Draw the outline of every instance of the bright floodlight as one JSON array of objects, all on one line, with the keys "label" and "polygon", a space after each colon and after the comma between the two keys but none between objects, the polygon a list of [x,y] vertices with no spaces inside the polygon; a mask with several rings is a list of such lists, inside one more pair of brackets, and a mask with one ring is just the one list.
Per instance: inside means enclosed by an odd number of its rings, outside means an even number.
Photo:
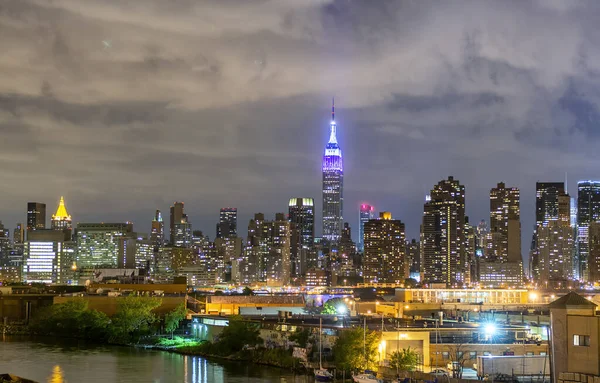
[{"label": "bright floodlight", "polygon": [[492,335],[494,334],[496,330],[496,326],[495,325],[490,323],[485,326],[484,330],[486,334],[491,336]]},{"label": "bright floodlight", "polygon": [[339,305],[341,306],[337,307],[337,312],[338,314],[342,314],[342,315],[346,313],[347,309],[344,305]]}]

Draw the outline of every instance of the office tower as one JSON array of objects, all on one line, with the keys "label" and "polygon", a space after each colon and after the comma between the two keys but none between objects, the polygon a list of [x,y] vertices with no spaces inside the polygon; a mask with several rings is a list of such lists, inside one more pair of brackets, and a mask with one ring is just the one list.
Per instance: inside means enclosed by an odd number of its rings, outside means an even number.
[{"label": "office tower", "polygon": [[322,213],[323,225],[323,238],[331,242],[336,242],[340,239],[343,225],[343,168],[342,151],[337,141],[334,105],[332,103],[332,118],[330,124],[330,137],[325,149],[323,158],[322,169],[323,211]]},{"label": "office tower", "polygon": [[592,283],[596,283],[600,281],[600,221],[593,221],[589,223],[586,229],[585,235],[589,245],[590,246],[585,248],[588,250],[588,281]]},{"label": "office tower", "polygon": [[448,286],[461,286],[469,282],[469,266],[466,251],[466,243],[464,231],[466,221],[465,214],[465,187],[450,176],[447,180],[443,180],[434,186],[426,200],[421,228],[421,246],[423,274],[424,283],[444,284]]},{"label": "office tower", "polygon": [[140,269],[146,270],[151,273],[154,261],[154,257],[160,247],[155,247],[155,243],[152,238],[148,238],[147,234],[136,233],[135,237],[136,239],[135,246],[134,267]]},{"label": "office tower", "polygon": [[24,247],[23,280],[28,283],[58,283],[63,284],[71,282],[67,276],[68,272],[72,268],[74,259],[74,247],[69,245],[69,242],[64,240],[64,235],[61,231],[55,230],[43,230],[39,229],[28,233],[28,237]]},{"label": "office tower", "polygon": [[314,225],[314,200],[311,198],[290,198],[288,205],[288,216],[291,226],[291,254],[292,276],[297,276],[304,275],[309,267],[316,267],[312,264],[308,265],[309,255],[314,246],[314,238],[315,234]]},{"label": "office tower", "polygon": [[42,203],[34,202],[28,202],[27,207],[27,232],[41,229],[45,229],[46,215],[46,204]]},{"label": "office tower", "polygon": [[504,263],[508,262],[515,263],[522,263],[521,250],[520,204],[520,193],[518,188],[506,188],[504,183],[497,183],[497,187],[490,190],[490,224],[492,244],[489,260]]},{"label": "office tower", "polygon": [[[588,274],[589,254],[589,227],[591,223],[600,221],[600,181],[593,181],[590,180],[578,182],[577,215],[577,242],[579,270],[580,278]],[[593,283],[593,279],[590,277],[585,279]]]},{"label": "office tower", "polygon": [[370,220],[374,218],[374,207],[370,205],[366,204],[361,204],[359,211],[359,224],[358,251],[363,253],[364,249],[364,224]]},{"label": "office tower", "polygon": [[184,202],[174,202],[173,206],[170,207],[170,238],[169,243],[174,246],[175,240],[175,225],[185,221],[187,223],[187,217],[184,213]]},{"label": "office tower", "polygon": [[572,228],[558,220],[549,220],[542,225],[538,226],[537,231],[538,240],[537,245],[537,250],[539,270],[536,280],[540,283],[546,283],[551,280],[556,281],[565,281],[571,279],[573,275],[572,256],[574,241]]},{"label": "office tower", "polygon": [[69,215],[65,206],[64,197],[61,196],[58,207],[55,214],[51,217],[51,229],[54,230],[62,231],[65,237],[65,241],[71,241],[72,231],[72,220],[70,215]]},{"label": "office tower", "polygon": [[162,214],[160,210],[156,210],[155,215],[153,219],[151,224],[151,228],[150,241],[154,249],[156,250],[164,245],[164,224]]},{"label": "office tower", "polygon": [[[572,230],[570,223],[570,196],[564,191],[564,182],[536,182],[536,228],[533,235],[530,257],[531,277],[538,282],[546,282],[550,279],[561,278],[572,277],[572,270],[567,273],[562,271],[562,267],[557,267],[553,258],[557,257],[572,267],[573,262],[572,257],[573,249],[567,252],[565,247],[570,243],[573,247],[573,235],[566,233]],[[560,239],[560,243],[555,242]]]},{"label": "office tower", "polygon": [[25,240],[25,229],[22,223],[17,223],[15,230],[14,228],[13,237],[13,244],[16,245],[23,244]]},{"label": "office tower", "polygon": [[188,217],[184,212],[184,202],[175,202],[173,206],[170,207],[170,242],[171,246],[189,248],[192,246],[192,224],[189,222]]},{"label": "office tower", "polygon": [[410,242],[406,241],[405,251],[406,255],[407,262],[409,263],[409,267],[410,277],[418,280],[420,279],[421,261],[420,246],[419,242],[413,238]]},{"label": "office tower", "polygon": [[291,242],[290,223],[285,217],[283,213],[277,213],[274,221],[266,221],[263,213],[257,213],[249,223],[248,228],[248,236],[247,247],[244,252],[243,262],[240,267],[242,276],[241,279],[246,283],[265,282],[270,286],[287,285],[290,281],[290,274],[291,266],[290,262],[291,248],[290,250]]},{"label": "office tower", "polygon": [[406,262],[405,243],[405,225],[399,220],[393,220],[390,212],[382,212],[378,219],[372,219],[365,223],[364,230],[364,249],[363,274],[365,283],[403,283],[408,276],[408,263]]},{"label": "office tower", "polygon": [[119,257],[120,245],[120,240],[134,237],[133,228],[133,223],[79,223],[77,226],[77,264],[78,268],[117,268],[123,257]]},{"label": "office tower", "polygon": [[219,222],[217,226],[216,238],[233,237],[237,237],[237,208],[226,207],[228,208],[221,208],[219,216]]}]

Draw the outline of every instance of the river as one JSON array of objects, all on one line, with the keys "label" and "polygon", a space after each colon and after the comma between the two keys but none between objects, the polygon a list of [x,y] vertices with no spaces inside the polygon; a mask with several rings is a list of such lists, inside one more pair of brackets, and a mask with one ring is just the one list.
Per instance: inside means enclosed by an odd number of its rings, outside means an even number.
[{"label": "river", "polygon": [[0,342],[0,373],[9,373],[42,383],[106,383],[119,382],[162,383],[256,383],[260,382],[297,383],[306,383],[314,381],[310,376],[295,376],[289,371],[268,367],[235,362],[209,361],[201,357],[184,356],[165,352],[114,346],[91,346],[81,342],[60,342],[44,340],[24,340],[20,338],[2,338]]}]

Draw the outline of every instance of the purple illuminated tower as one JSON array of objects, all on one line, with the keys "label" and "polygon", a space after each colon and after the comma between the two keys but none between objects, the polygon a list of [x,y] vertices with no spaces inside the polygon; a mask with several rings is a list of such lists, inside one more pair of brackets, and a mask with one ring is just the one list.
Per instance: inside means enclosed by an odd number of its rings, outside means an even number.
[{"label": "purple illuminated tower", "polygon": [[332,99],[332,115],[330,125],[330,137],[325,149],[322,167],[323,185],[323,238],[332,242],[338,242],[341,237],[343,225],[343,170],[342,151],[337,141],[334,102]]}]

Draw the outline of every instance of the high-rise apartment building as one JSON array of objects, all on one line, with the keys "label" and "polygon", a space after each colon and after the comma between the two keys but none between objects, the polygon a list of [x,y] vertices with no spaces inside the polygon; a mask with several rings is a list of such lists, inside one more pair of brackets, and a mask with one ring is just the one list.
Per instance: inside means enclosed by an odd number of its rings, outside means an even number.
[{"label": "high-rise apartment building", "polygon": [[571,219],[570,196],[566,193],[563,182],[536,182],[536,227],[532,240],[530,264],[531,275],[536,282],[546,282],[550,279],[559,279],[572,278],[573,274],[572,270],[565,272],[562,266],[557,266],[558,263],[567,264],[571,269],[573,265],[573,247],[567,250],[567,246],[574,246],[572,229],[570,223]]},{"label": "high-rise apartment building", "polygon": [[325,149],[322,166],[322,174],[323,210],[322,216],[323,222],[323,239],[336,243],[340,239],[343,226],[343,167],[342,152],[337,140],[336,132],[337,126],[336,126],[334,105],[332,105],[332,115],[330,125],[330,137]]},{"label": "high-rise apartment building", "polygon": [[515,263],[522,263],[521,250],[520,198],[520,193],[518,188],[506,188],[504,183],[500,182],[497,187],[490,190],[490,231],[492,245],[489,260],[504,263],[508,262]]},{"label": "high-rise apartment building", "polygon": [[426,283],[443,284],[447,286],[461,286],[470,282],[470,273],[465,235],[464,231],[466,222],[465,211],[465,187],[451,176],[446,180],[440,181],[431,191],[424,206],[423,220],[421,228],[421,246],[423,274],[423,279]]},{"label": "high-rise apartment building", "polygon": [[77,228],[77,264],[78,268],[115,268],[119,266],[120,259],[124,259],[119,254],[124,239],[131,238],[135,238],[132,223],[78,223]]},{"label": "high-rise apartment building", "polygon": [[365,283],[403,283],[408,276],[409,266],[406,259],[405,238],[405,225],[399,220],[393,220],[390,212],[381,212],[379,219],[372,219],[365,223],[364,230],[364,249],[363,274]]},{"label": "high-rise apartment building", "polygon": [[154,250],[157,251],[160,247],[164,246],[164,224],[162,214],[160,210],[156,210],[154,217],[151,224],[151,228],[150,241]]},{"label": "high-rise apartment building", "polygon": [[420,243],[414,238],[409,242],[407,239],[406,244],[406,258],[409,263],[409,272],[411,278],[416,277],[417,280],[420,279],[421,263]]},{"label": "high-rise apartment building", "polygon": [[221,208],[219,216],[219,222],[217,225],[216,238],[237,237],[237,208],[226,207],[228,208]]},{"label": "high-rise apartment building", "polygon": [[577,215],[577,255],[579,276],[591,282],[595,282],[590,272],[591,266],[589,245],[591,241],[589,235],[589,227],[592,223],[600,221],[600,181],[593,181],[590,180],[578,182]]},{"label": "high-rise apartment building", "polygon": [[285,217],[284,213],[277,213],[274,221],[266,221],[263,213],[257,213],[252,221],[251,219],[248,226],[248,243],[244,255],[242,265],[240,265],[241,274],[241,278],[245,283],[264,282],[271,286],[284,285],[289,284],[290,280],[291,263],[290,259],[291,251],[291,236],[290,223]]},{"label": "high-rise apartment building", "polygon": [[304,275],[309,267],[315,267],[315,265],[309,265],[308,262],[310,258],[309,253],[313,250],[315,233],[314,224],[314,200],[311,198],[290,198],[288,205],[288,216],[291,226],[291,254],[292,276],[299,276]]},{"label": "high-rise apartment building", "polygon": [[61,196],[58,207],[55,214],[51,217],[51,229],[54,230],[62,231],[65,237],[65,241],[70,241],[72,234],[72,221],[71,217],[68,213],[65,204],[64,197]]},{"label": "high-rise apartment building", "polygon": [[587,247],[588,253],[588,280],[593,283],[600,281],[600,221],[591,221],[588,226],[586,232],[586,236],[589,246]]},{"label": "high-rise apartment building", "polygon": [[364,227],[365,223],[374,218],[374,207],[368,204],[361,204],[359,211],[359,226],[358,249],[359,253],[364,251]]},{"label": "high-rise apartment building", "polygon": [[28,202],[27,207],[27,232],[41,229],[45,229],[46,221],[46,204],[42,203],[34,202]]}]

